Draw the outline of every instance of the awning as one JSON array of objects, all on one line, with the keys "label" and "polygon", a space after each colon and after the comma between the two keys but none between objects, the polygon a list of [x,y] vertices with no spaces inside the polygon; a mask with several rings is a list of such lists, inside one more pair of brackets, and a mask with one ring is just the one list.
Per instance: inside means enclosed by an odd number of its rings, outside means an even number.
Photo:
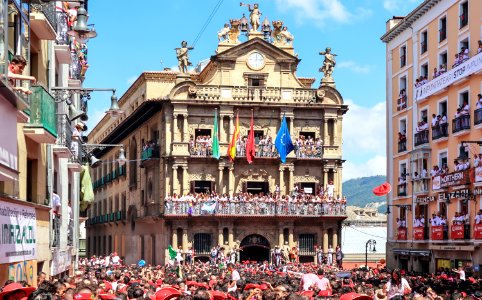
[{"label": "awning", "polygon": [[431,256],[431,251],[429,250],[418,250],[400,249],[395,249],[391,251],[395,254],[403,255],[418,256],[428,257]]}]

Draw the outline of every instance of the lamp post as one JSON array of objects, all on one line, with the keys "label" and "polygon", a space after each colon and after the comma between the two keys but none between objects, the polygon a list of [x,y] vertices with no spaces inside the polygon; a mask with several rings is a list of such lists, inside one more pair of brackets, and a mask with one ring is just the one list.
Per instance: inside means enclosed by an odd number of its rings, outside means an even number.
[{"label": "lamp post", "polygon": [[376,247],[375,249],[376,243],[377,242],[373,239],[369,239],[366,243],[365,260],[365,266],[367,269],[368,271],[368,251],[370,247],[370,251],[375,252],[376,252]]},{"label": "lamp post", "polygon": [[82,144],[82,149],[83,151],[90,160],[90,165],[93,169],[94,168],[98,167],[102,162],[102,160],[95,157],[93,153],[96,150],[102,150],[106,148],[115,147],[120,147],[118,159],[116,160],[120,165],[124,165],[126,161],[124,146],[123,144]]}]

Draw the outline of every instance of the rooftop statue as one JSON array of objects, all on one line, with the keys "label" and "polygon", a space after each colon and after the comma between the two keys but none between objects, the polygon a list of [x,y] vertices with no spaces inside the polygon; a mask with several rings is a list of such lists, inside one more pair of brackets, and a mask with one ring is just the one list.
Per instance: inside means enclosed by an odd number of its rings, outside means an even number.
[{"label": "rooftop statue", "polygon": [[186,41],[182,41],[181,46],[181,48],[175,48],[178,61],[178,65],[180,73],[188,73],[188,67],[192,65],[193,64],[189,61],[188,52],[188,51],[194,49],[194,48],[190,46],[188,47]]},{"label": "rooftop statue", "polygon": [[294,37],[291,33],[289,33],[286,26],[283,26],[283,21],[279,20],[272,22],[274,30],[273,30],[272,34],[273,40],[273,44],[277,46],[282,46],[291,45],[293,41]]},{"label": "rooftop statue", "polygon": [[332,54],[331,52],[331,48],[327,47],[324,51],[320,51],[319,54],[325,56],[324,63],[323,61],[323,66],[318,70],[323,73],[324,73],[324,77],[322,81],[333,81],[332,74],[334,70],[334,68],[336,64],[335,58],[336,54]]},{"label": "rooftop statue", "polygon": [[229,40],[229,36],[228,35],[230,31],[230,28],[228,23],[226,23],[222,29],[218,32],[218,41],[225,41]]},{"label": "rooftop statue", "polygon": [[240,6],[247,6],[250,13],[250,17],[251,31],[258,31],[258,29],[260,25],[260,17],[262,14],[259,10],[258,5],[257,3],[253,4],[253,6],[251,9],[251,4],[245,4],[241,2],[240,1]]}]

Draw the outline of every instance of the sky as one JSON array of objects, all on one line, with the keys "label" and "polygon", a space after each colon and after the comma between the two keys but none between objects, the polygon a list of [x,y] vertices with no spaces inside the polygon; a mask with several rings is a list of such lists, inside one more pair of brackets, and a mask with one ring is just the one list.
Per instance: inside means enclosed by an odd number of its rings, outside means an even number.
[{"label": "sky", "polygon": [[[317,53],[329,46],[337,56],[337,64],[333,75],[336,85],[349,109],[343,120],[343,157],[346,161],[343,170],[343,181],[366,176],[386,174],[385,119],[385,45],[379,38],[385,33],[385,22],[393,16],[404,16],[417,6],[422,0],[256,0],[262,13],[261,20],[282,20],[294,38],[293,47],[301,60],[296,74],[301,77],[316,77],[313,87],[317,87],[322,76],[318,71],[324,58]],[[185,39],[192,46],[197,36],[202,33],[190,54],[190,61],[195,65],[200,61],[214,55],[218,44],[217,33],[229,19],[241,18],[243,13],[250,15],[246,7],[241,7],[239,0],[221,0],[221,4],[203,31],[201,29],[212,14],[219,0],[178,0],[172,1],[158,0],[130,1],[108,0],[90,0],[88,5],[89,23],[95,25],[98,36],[88,42],[88,69],[83,87],[116,88],[119,99],[143,71],[160,71],[164,68],[177,68],[177,61],[174,49]],[[89,105],[89,128],[93,128],[110,105],[110,93],[93,93]]]}]

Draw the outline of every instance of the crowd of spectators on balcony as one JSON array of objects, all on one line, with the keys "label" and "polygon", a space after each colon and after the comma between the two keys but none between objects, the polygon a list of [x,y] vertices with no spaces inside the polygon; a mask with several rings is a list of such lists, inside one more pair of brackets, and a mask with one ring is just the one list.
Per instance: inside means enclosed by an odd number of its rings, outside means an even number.
[{"label": "crowd of spectators on balcony", "polygon": [[452,219],[452,225],[463,225],[469,222],[470,219],[468,214],[460,212],[455,212],[454,216]]},{"label": "crowd of spectators on balcony", "polygon": [[314,139],[310,136],[306,137],[304,135],[300,135],[293,143],[296,155],[296,157],[301,158],[320,158],[322,154],[322,149],[323,141],[319,138]]},{"label": "crowd of spectators on balcony", "polygon": [[462,171],[470,169],[470,160],[468,160],[464,162],[459,162],[456,158],[454,161],[454,170],[455,172]]},{"label": "crowd of spectators on balcony", "polygon": [[445,64],[441,64],[438,69],[436,68],[434,68],[433,75],[433,79],[434,79],[443,74],[446,73],[447,69]]},{"label": "crowd of spectators on balcony", "polygon": [[452,67],[456,67],[466,61],[470,58],[469,53],[469,49],[464,48],[466,47],[461,47],[461,51],[460,52],[455,54],[454,63]]},{"label": "crowd of spectators on balcony", "polygon": [[421,215],[417,215],[419,216],[416,216],[413,223],[413,227],[425,227],[425,218]]},{"label": "crowd of spectators on balcony", "polygon": [[169,195],[165,198],[165,208],[167,213],[186,214],[190,215],[195,214],[214,214],[218,213],[225,214],[239,213],[241,212],[253,214],[274,214],[276,206],[276,214],[319,215],[327,214],[332,215],[344,214],[347,202],[346,197],[336,196],[330,196],[329,192],[324,193],[321,189],[317,195],[301,192],[294,192],[290,195],[281,195],[277,193],[264,194],[238,193],[231,196],[227,194],[218,194],[214,192],[198,193],[191,193],[183,196],[175,194]]},{"label": "crowd of spectators on balcony", "polygon": [[415,87],[416,88],[418,88],[429,82],[428,78],[426,77],[428,76],[420,76],[417,80],[416,78]]},{"label": "crowd of spectators on balcony", "polygon": [[437,165],[433,166],[432,171],[431,169],[430,174],[432,178],[436,176],[444,175],[449,174],[449,169],[447,165],[445,164],[443,164],[442,168],[438,168],[440,167]]},{"label": "crowd of spectators on balcony", "polygon": [[417,125],[416,130],[417,133],[422,132],[424,132],[428,130],[428,126],[429,126],[427,122],[424,120],[420,121],[419,121]]},{"label": "crowd of spectators on balcony", "polygon": [[407,223],[405,218],[403,217],[399,218],[396,219],[396,220],[398,228],[405,228],[407,227]]},{"label": "crowd of spectators on balcony", "polygon": [[432,218],[429,220],[432,227],[433,226],[443,226],[447,225],[447,220],[446,216],[442,216],[440,212],[438,212],[432,214]]},{"label": "crowd of spectators on balcony", "polygon": [[448,129],[447,117],[445,113],[442,113],[442,115],[439,114],[439,115],[432,114],[432,119],[431,121],[432,129],[438,130],[439,132],[442,136],[446,136],[448,133],[447,129]]},{"label": "crowd of spectators on balcony", "polygon": [[[277,157],[277,153],[272,137],[267,136],[263,136],[259,138],[255,138],[255,157],[265,157],[269,158],[273,157]],[[248,139],[248,136],[244,136],[239,138],[236,145],[237,156],[246,156],[246,147]]]},{"label": "crowd of spectators on balcony", "polygon": [[143,143],[142,150],[145,151],[149,149],[157,149],[158,145],[154,140],[149,140],[151,141],[144,141]]},{"label": "crowd of spectators on balcony", "polygon": [[189,150],[191,155],[200,156],[211,156],[212,154],[212,139],[210,135],[200,135],[195,138],[191,135],[190,137],[189,144]]},{"label": "crowd of spectators on balcony", "polygon": [[482,224],[482,209],[480,209],[477,213],[474,220],[475,224]]}]

